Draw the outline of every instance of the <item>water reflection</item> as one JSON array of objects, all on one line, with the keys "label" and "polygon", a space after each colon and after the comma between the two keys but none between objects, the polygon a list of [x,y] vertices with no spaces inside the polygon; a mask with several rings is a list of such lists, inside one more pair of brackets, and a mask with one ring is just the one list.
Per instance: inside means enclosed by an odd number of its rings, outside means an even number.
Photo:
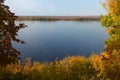
[{"label": "water reflection", "polygon": [[26,44],[25,45],[21,45],[14,43],[13,42],[14,47],[21,51],[21,59],[28,58],[26,57],[31,57],[34,62],[34,60],[43,61],[51,61],[57,59],[55,58],[61,59],[67,56],[75,55],[79,55],[90,56],[90,54],[94,52],[98,53],[102,51],[103,51],[104,47],[104,40],[108,37],[106,31],[105,33],[105,29],[102,27],[101,26],[99,21],[84,21],[80,22],[70,21],[61,21],[49,22],[33,21],[35,22],[29,21],[25,21],[23,22],[29,26],[23,30],[20,31],[18,37],[26,42]]}]

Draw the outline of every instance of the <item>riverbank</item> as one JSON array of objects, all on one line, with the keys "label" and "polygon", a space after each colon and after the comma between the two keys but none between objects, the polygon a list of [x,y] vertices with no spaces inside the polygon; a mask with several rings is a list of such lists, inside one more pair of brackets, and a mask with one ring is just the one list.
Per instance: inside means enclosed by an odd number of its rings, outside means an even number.
[{"label": "riverbank", "polygon": [[61,20],[68,21],[70,20],[75,21],[87,21],[96,20],[100,20],[100,17],[98,16],[19,16],[18,20],[28,20],[32,21],[30,20],[44,21],[57,21]]}]

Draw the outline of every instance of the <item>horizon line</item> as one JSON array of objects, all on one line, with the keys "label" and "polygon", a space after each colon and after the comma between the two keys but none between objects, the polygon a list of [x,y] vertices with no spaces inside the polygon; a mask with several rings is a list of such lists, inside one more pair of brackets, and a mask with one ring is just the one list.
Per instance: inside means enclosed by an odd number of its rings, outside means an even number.
[{"label": "horizon line", "polygon": [[100,16],[102,15],[15,15],[18,16],[34,16],[32,17],[37,16],[42,16],[40,17],[44,16],[43,17],[48,16],[52,17],[53,16],[53,17],[55,16],[58,17],[56,16],[61,17],[63,16],[64,18],[64,16],[68,17],[66,16],[71,17],[75,17],[86,16],[84,17],[91,16]]}]

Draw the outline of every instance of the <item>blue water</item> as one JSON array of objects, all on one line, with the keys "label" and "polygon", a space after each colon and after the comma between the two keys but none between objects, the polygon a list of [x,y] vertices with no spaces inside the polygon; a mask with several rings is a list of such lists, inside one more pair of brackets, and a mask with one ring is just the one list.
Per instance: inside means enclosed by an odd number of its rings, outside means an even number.
[{"label": "blue water", "polygon": [[105,28],[101,26],[99,21],[83,21],[79,22],[71,21],[58,21],[52,22],[30,21],[23,21],[28,27],[19,31],[19,36],[17,37],[26,42],[26,44],[22,45],[21,44],[13,43],[13,45],[17,50],[21,51],[21,56],[20,56],[22,60],[29,57],[33,60],[31,61],[52,61],[56,59],[61,59],[68,56],[77,55],[83,55],[87,57],[91,55],[92,53],[96,53],[98,54],[102,51],[104,50],[104,42],[105,40],[108,36],[106,32],[105,33]]}]

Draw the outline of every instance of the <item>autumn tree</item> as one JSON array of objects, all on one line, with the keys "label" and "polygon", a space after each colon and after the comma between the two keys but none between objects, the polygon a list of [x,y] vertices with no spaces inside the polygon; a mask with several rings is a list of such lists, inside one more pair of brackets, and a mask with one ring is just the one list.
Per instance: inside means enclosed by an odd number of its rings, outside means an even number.
[{"label": "autumn tree", "polygon": [[101,21],[102,25],[106,27],[106,30],[109,34],[110,38],[106,40],[105,44],[106,42],[105,50],[106,48],[106,52],[107,50],[110,54],[114,49],[119,50],[120,48],[120,0],[105,0],[104,4],[103,5],[107,12],[107,15],[103,16],[101,16]]},{"label": "autumn tree", "polygon": [[103,5],[107,12],[107,14],[103,16],[101,16],[101,22],[104,27],[106,27],[106,31],[109,35],[109,37],[110,38],[106,39],[105,44],[105,50],[101,55],[101,63],[100,72],[99,77],[100,75],[101,80],[119,80],[120,78],[119,73],[120,75],[120,0],[105,0],[104,4]]},{"label": "autumn tree", "polygon": [[14,47],[13,49],[12,42],[12,41],[24,43],[24,42],[19,39],[18,39],[15,37],[19,34],[17,34],[20,29],[25,27],[25,26],[24,24],[20,24],[16,26],[15,24],[15,20],[19,17],[15,16],[15,14],[10,11],[8,6],[4,5],[4,0],[0,0],[0,61],[4,60],[4,62],[7,58],[8,60],[14,58],[18,58],[20,54],[19,50],[18,52]]}]

